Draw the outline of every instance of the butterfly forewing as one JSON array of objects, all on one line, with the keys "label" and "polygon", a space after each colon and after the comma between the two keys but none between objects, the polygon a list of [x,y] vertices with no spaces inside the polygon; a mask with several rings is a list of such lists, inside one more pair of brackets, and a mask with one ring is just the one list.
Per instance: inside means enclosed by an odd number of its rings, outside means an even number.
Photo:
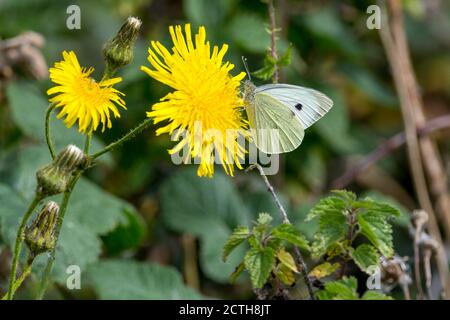
[{"label": "butterfly forewing", "polygon": [[254,142],[259,149],[264,152],[270,154],[275,154],[287,152],[294,150],[301,144],[304,134],[304,130],[302,124],[291,109],[264,92],[255,94],[254,102],[251,106],[247,106],[247,110],[250,126],[253,130],[252,134]]},{"label": "butterfly forewing", "polygon": [[268,85],[264,85],[256,88],[256,94],[265,94],[272,97],[290,109],[299,119],[304,129],[306,129],[326,114],[330,110],[333,105],[333,101],[324,94],[313,89],[286,84],[270,84]]}]

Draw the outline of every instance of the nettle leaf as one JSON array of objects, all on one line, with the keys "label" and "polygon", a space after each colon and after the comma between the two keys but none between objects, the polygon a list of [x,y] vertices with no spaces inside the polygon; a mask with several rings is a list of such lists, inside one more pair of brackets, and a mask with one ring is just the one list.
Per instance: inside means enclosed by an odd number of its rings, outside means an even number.
[{"label": "nettle leaf", "polygon": [[279,225],[273,229],[271,234],[272,236],[281,240],[284,240],[290,243],[303,249],[307,250],[311,249],[309,247],[308,241],[306,239],[293,225],[284,223]]},{"label": "nettle leaf", "polygon": [[344,198],[337,196],[330,196],[320,200],[318,204],[313,207],[308,215],[306,220],[308,221],[315,218],[319,218],[319,228],[314,236],[314,240],[312,244],[312,253],[314,257],[319,257],[328,251],[329,248],[337,242],[343,240],[346,234],[348,227],[346,223],[346,211],[349,203]]},{"label": "nettle leaf", "polygon": [[250,249],[245,256],[244,261],[246,269],[249,272],[251,281],[254,288],[260,288],[266,283],[269,276],[275,264],[275,259],[276,251],[269,247],[266,247],[261,249]]},{"label": "nettle leaf", "polygon": [[357,289],[357,282],[356,278],[352,277],[344,277],[343,279],[326,283],[324,289],[317,292],[317,297],[321,300],[358,300],[359,297],[356,291]]},{"label": "nettle leaf", "polygon": [[286,251],[283,248],[279,250],[277,254],[277,257],[281,264],[296,273],[298,273],[297,265],[296,264],[294,259],[290,253]]},{"label": "nettle leaf", "polygon": [[393,298],[380,292],[371,290],[369,290],[365,292],[361,298],[363,300],[393,300]]},{"label": "nettle leaf", "polygon": [[330,262],[325,262],[315,267],[309,272],[309,276],[312,277],[319,279],[326,277],[332,274],[340,268],[340,264],[336,262],[336,263],[331,264]]},{"label": "nettle leaf", "polygon": [[283,55],[278,59],[278,65],[281,66],[288,66],[291,64],[292,50],[292,45],[290,45]]},{"label": "nettle leaf", "polygon": [[229,255],[233,250],[250,236],[250,232],[248,228],[249,227],[244,227],[240,226],[236,228],[228,239],[224,246],[223,253],[223,258],[222,256],[223,261],[227,261],[226,260]]},{"label": "nettle leaf", "polygon": [[264,67],[252,73],[255,77],[265,81],[270,79],[274,74],[276,69],[276,60],[271,56],[270,52],[267,52],[267,53],[264,60]]},{"label": "nettle leaf", "polygon": [[133,261],[117,260],[109,260],[98,263],[87,270],[87,279],[101,299],[116,300],[163,300],[170,299],[174,300],[185,299],[201,299],[201,295],[194,290],[185,286],[181,276],[177,270],[171,267],[163,266],[153,263],[142,263]]},{"label": "nettle leaf", "polygon": [[235,283],[237,279],[242,273],[245,269],[245,263],[243,262],[241,262],[235,269],[233,272],[230,276],[230,281],[233,285]]},{"label": "nettle leaf", "polygon": [[388,258],[392,256],[394,252],[393,248],[392,227],[389,222],[389,218],[400,215],[400,212],[396,208],[384,203],[379,203],[368,199],[355,203],[355,207],[363,209],[357,215],[357,221],[360,228],[361,232],[382,254]]},{"label": "nettle leaf", "polygon": [[350,251],[350,255],[359,268],[366,273],[371,274],[370,268],[378,265],[380,261],[380,256],[376,248],[371,245],[367,244],[363,244],[359,246],[354,250]]},{"label": "nettle leaf", "polygon": [[249,215],[245,206],[230,179],[219,172],[215,174],[214,179],[201,179],[196,175],[195,168],[186,168],[178,171],[164,183],[161,189],[161,197],[162,217],[165,224],[172,230],[197,236],[200,240],[200,265],[206,276],[220,283],[229,283],[228,275],[232,273],[235,267],[243,259],[245,252],[244,247],[237,247],[227,258],[227,262],[223,262],[223,246],[237,226],[246,226],[250,225]]}]

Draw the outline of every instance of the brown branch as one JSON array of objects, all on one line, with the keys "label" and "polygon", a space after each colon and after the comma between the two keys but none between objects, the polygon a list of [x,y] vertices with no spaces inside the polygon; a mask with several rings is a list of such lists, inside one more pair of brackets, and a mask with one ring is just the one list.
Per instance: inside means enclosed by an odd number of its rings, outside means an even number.
[{"label": "brown branch", "polygon": [[[406,137],[405,132],[400,132],[386,140],[364,158],[356,164],[351,166],[351,168],[333,182],[333,188],[343,189],[356,179],[356,177],[370,168],[374,164],[390,154],[394,151],[402,146],[406,143]],[[417,133],[419,137],[429,135],[439,130],[446,128],[450,128],[450,115],[446,115],[444,116],[440,116],[426,122],[424,126],[420,128],[418,128]]]},{"label": "brown branch", "polygon": [[[424,123],[423,111],[421,109],[421,102],[416,83],[409,56],[409,52],[403,27],[403,20],[401,2],[396,0],[388,0],[388,4],[390,15],[387,14],[384,1],[379,1],[380,5],[383,9],[383,17],[384,24],[380,30],[381,37],[392,72],[397,91],[399,95],[401,108],[404,122],[409,163],[416,193],[420,206],[423,209],[429,214],[429,230],[431,235],[439,244],[443,249],[443,243],[436,217],[428,192],[422,160],[423,155],[426,161],[429,174],[430,172],[429,165],[430,157],[433,158],[433,165],[437,165],[438,161],[432,147],[431,140],[425,137],[420,140],[420,146],[416,128]],[[438,271],[446,299],[450,297],[450,279],[448,267],[448,261],[444,250],[440,250],[436,256]],[[429,153],[426,155],[424,147],[427,147]],[[416,122],[423,119],[422,123]]]},{"label": "brown branch", "polygon": [[[264,172],[264,169],[258,164],[254,164],[247,168],[246,171],[249,171],[255,168],[258,170],[265,183],[268,190],[272,195],[278,207],[283,223],[290,224],[291,223],[287,215],[286,211],[280,201],[268,179]],[[307,267],[300,250],[297,246],[294,246],[294,252],[296,256],[297,262],[299,264],[300,268],[299,268],[302,275],[304,281],[308,289],[311,300],[315,300],[315,297],[312,283],[308,275]]]},{"label": "brown branch", "polygon": [[[270,51],[272,58],[276,61],[278,61],[278,55],[276,47],[276,34],[277,30],[276,28],[275,11],[274,7],[273,0],[268,0],[268,8],[270,27],[271,43]],[[275,64],[275,68],[272,81],[274,82],[272,83],[278,83],[279,79],[279,69],[277,64]]]}]

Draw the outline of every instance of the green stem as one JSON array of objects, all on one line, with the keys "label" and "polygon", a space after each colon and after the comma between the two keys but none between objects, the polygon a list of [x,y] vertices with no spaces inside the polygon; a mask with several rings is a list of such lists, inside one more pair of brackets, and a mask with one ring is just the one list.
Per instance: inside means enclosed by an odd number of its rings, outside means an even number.
[{"label": "green stem", "polygon": [[92,133],[89,133],[86,137],[84,149],[84,152],[87,156],[89,153],[89,151],[91,143]]},{"label": "green stem", "polygon": [[55,153],[53,143],[51,139],[50,122],[50,118],[53,110],[54,110],[56,106],[57,105],[53,103],[51,104],[50,104],[46,112],[45,123],[45,133],[46,141],[49,151],[51,155],[52,159],[55,159]]},{"label": "green stem", "polygon": [[[13,288],[12,294],[14,295],[15,293],[20,287],[24,281],[31,273],[32,269],[32,265],[35,257],[32,254],[27,260],[27,264],[23,271],[21,275],[15,282]],[[2,299],[2,300],[6,300],[7,299],[7,295],[5,295]]]},{"label": "green stem", "polygon": [[74,177],[71,182],[67,190],[64,194],[62,202],[60,208],[55,229],[55,244],[54,248],[51,252],[46,266],[40,288],[37,297],[40,301],[43,297],[48,286],[49,281],[55,259],[57,245],[58,243],[61,230],[64,218],[72,192],[77,182],[82,175],[83,171],[79,171]]},{"label": "green stem", "polygon": [[91,158],[93,160],[121,145],[135,136],[141,132],[150,125],[152,120],[149,118],[139,124],[138,126],[131,130],[121,138],[105,147],[104,149],[92,155]]},{"label": "green stem", "polygon": [[8,292],[6,296],[6,300],[10,300],[13,298],[14,284],[16,280],[16,276],[19,260],[21,248],[24,236],[25,227],[34,210],[38,205],[42,199],[42,196],[37,192],[34,197],[27,210],[22,218],[16,237],[15,246],[12,265],[10,275]]}]

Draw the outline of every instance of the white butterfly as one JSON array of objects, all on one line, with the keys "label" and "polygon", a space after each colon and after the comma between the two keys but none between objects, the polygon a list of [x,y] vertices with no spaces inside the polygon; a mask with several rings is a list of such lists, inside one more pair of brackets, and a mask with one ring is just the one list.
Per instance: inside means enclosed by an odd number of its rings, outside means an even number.
[{"label": "white butterfly", "polygon": [[256,87],[250,80],[244,81],[244,101],[254,143],[263,152],[269,154],[276,154],[289,152],[297,148],[302,142],[304,135],[304,130],[321,118],[330,110],[333,105],[333,101],[321,92],[308,88],[286,84],[272,84]]}]

